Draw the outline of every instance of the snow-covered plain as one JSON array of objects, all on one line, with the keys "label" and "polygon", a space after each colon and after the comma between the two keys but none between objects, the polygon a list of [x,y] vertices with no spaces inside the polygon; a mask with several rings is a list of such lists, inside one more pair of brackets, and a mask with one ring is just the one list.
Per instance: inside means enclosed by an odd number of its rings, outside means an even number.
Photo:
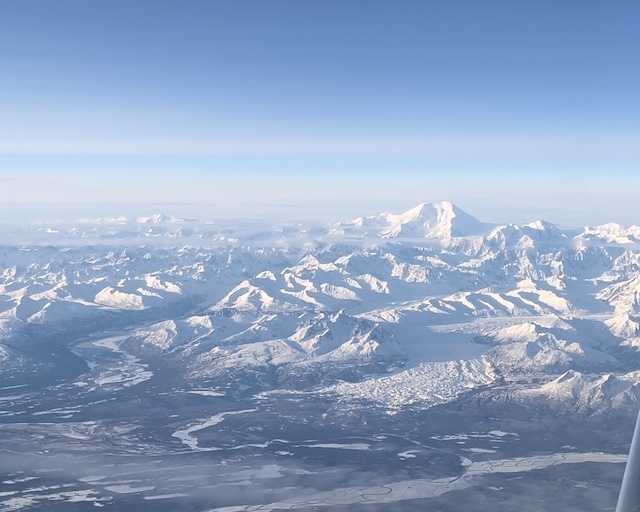
[{"label": "snow-covered plain", "polygon": [[465,468],[463,475],[453,478],[407,480],[383,485],[367,487],[347,487],[321,493],[293,498],[286,501],[256,505],[222,507],[208,510],[208,512],[237,512],[291,510],[306,507],[316,507],[321,508],[342,505],[367,505],[386,504],[390,506],[393,502],[432,498],[443,494],[461,490],[473,485],[474,477],[499,473],[524,473],[564,464],[578,464],[588,462],[613,463],[625,463],[628,457],[624,454],[582,453],[557,453],[551,455],[492,460],[477,462],[467,460],[463,461]]},{"label": "snow-covered plain", "polygon": [[217,414],[207,419],[174,432],[173,437],[178,438],[181,442],[192,450],[197,451],[208,451],[218,449],[216,448],[203,448],[198,445],[198,440],[193,434],[198,431],[203,430],[223,422],[226,416],[246,413],[256,411],[252,409],[250,410],[230,411]]}]

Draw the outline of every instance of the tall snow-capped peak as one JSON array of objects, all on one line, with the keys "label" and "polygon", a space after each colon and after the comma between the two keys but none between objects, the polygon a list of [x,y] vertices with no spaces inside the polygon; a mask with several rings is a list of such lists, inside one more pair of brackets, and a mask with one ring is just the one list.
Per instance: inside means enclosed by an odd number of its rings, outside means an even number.
[{"label": "tall snow-capped peak", "polygon": [[384,216],[388,226],[381,234],[382,238],[403,237],[414,237],[437,238],[445,239],[483,234],[487,230],[487,225],[463,211],[450,202],[445,201],[438,203],[423,203],[399,215],[388,213]]}]

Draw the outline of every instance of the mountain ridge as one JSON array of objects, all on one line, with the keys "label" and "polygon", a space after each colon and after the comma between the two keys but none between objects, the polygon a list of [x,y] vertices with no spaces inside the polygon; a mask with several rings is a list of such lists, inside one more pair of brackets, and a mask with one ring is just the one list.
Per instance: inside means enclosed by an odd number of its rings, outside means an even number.
[{"label": "mountain ridge", "polygon": [[[252,373],[259,387],[291,386],[312,392],[318,386],[356,400],[358,387],[337,385],[340,378],[366,382],[366,399],[391,398],[395,407],[415,402],[408,390],[418,385],[423,407],[435,405],[439,392],[453,400],[462,393],[499,382],[507,386],[552,381],[567,371],[580,372],[586,380],[609,374],[625,382],[640,368],[640,248],[635,242],[635,228],[602,227],[568,231],[542,219],[525,224],[486,224],[446,201],[439,203],[423,203],[400,214],[387,213],[319,227],[292,223],[283,228],[247,225],[227,226],[190,220],[188,227],[171,216],[145,218],[147,222],[83,225],[34,231],[38,244],[5,244],[0,250],[0,369],[8,376],[30,362],[17,359],[15,348],[27,338],[32,345],[44,344],[37,357],[47,357],[46,334],[82,325],[88,331],[107,320],[125,331],[122,347],[137,357],[166,362],[188,380],[223,379]],[[393,383],[403,390],[397,394],[380,388]],[[536,396],[551,393],[552,387],[542,387]],[[613,401],[598,401],[597,407],[610,407]],[[448,388],[447,375],[458,384]],[[426,390],[432,376],[436,387]],[[636,392],[623,395],[630,401]]]}]

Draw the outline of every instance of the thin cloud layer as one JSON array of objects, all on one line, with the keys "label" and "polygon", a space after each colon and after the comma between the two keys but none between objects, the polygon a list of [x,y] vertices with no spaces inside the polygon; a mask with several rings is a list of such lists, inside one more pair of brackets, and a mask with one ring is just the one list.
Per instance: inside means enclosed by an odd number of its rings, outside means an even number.
[{"label": "thin cloud layer", "polygon": [[405,155],[447,157],[514,157],[519,156],[573,158],[604,157],[628,158],[640,156],[640,136],[636,137],[550,138],[470,138],[352,139],[333,139],[329,138],[307,139],[247,139],[185,140],[102,140],[98,141],[64,140],[34,141],[30,140],[0,141],[0,154],[11,155],[27,154],[78,155],[147,155],[259,156],[338,155]]}]

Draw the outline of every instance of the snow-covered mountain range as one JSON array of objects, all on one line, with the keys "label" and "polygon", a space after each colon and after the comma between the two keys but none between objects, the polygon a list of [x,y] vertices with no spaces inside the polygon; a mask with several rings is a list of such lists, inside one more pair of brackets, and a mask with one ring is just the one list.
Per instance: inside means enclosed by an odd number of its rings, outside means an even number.
[{"label": "snow-covered mountain range", "polygon": [[[85,336],[106,323],[128,331],[123,348],[144,357],[171,362],[183,377],[191,380],[224,378],[250,371],[265,389],[311,390],[345,399],[373,400],[394,409],[407,404],[434,405],[474,389],[496,388],[513,400],[545,399],[590,411],[607,407],[622,407],[640,397],[640,227],[611,224],[567,230],[541,220],[522,225],[483,223],[449,202],[421,204],[401,214],[389,213],[321,226],[293,224],[270,227],[243,222],[236,225],[159,215],[133,219],[111,218],[69,224],[3,228],[6,244],[0,247],[0,372],[26,371],[30,359],[44,357],[47,334],[72,331]],[[24,345],[43,349],[25,351]]]}]

